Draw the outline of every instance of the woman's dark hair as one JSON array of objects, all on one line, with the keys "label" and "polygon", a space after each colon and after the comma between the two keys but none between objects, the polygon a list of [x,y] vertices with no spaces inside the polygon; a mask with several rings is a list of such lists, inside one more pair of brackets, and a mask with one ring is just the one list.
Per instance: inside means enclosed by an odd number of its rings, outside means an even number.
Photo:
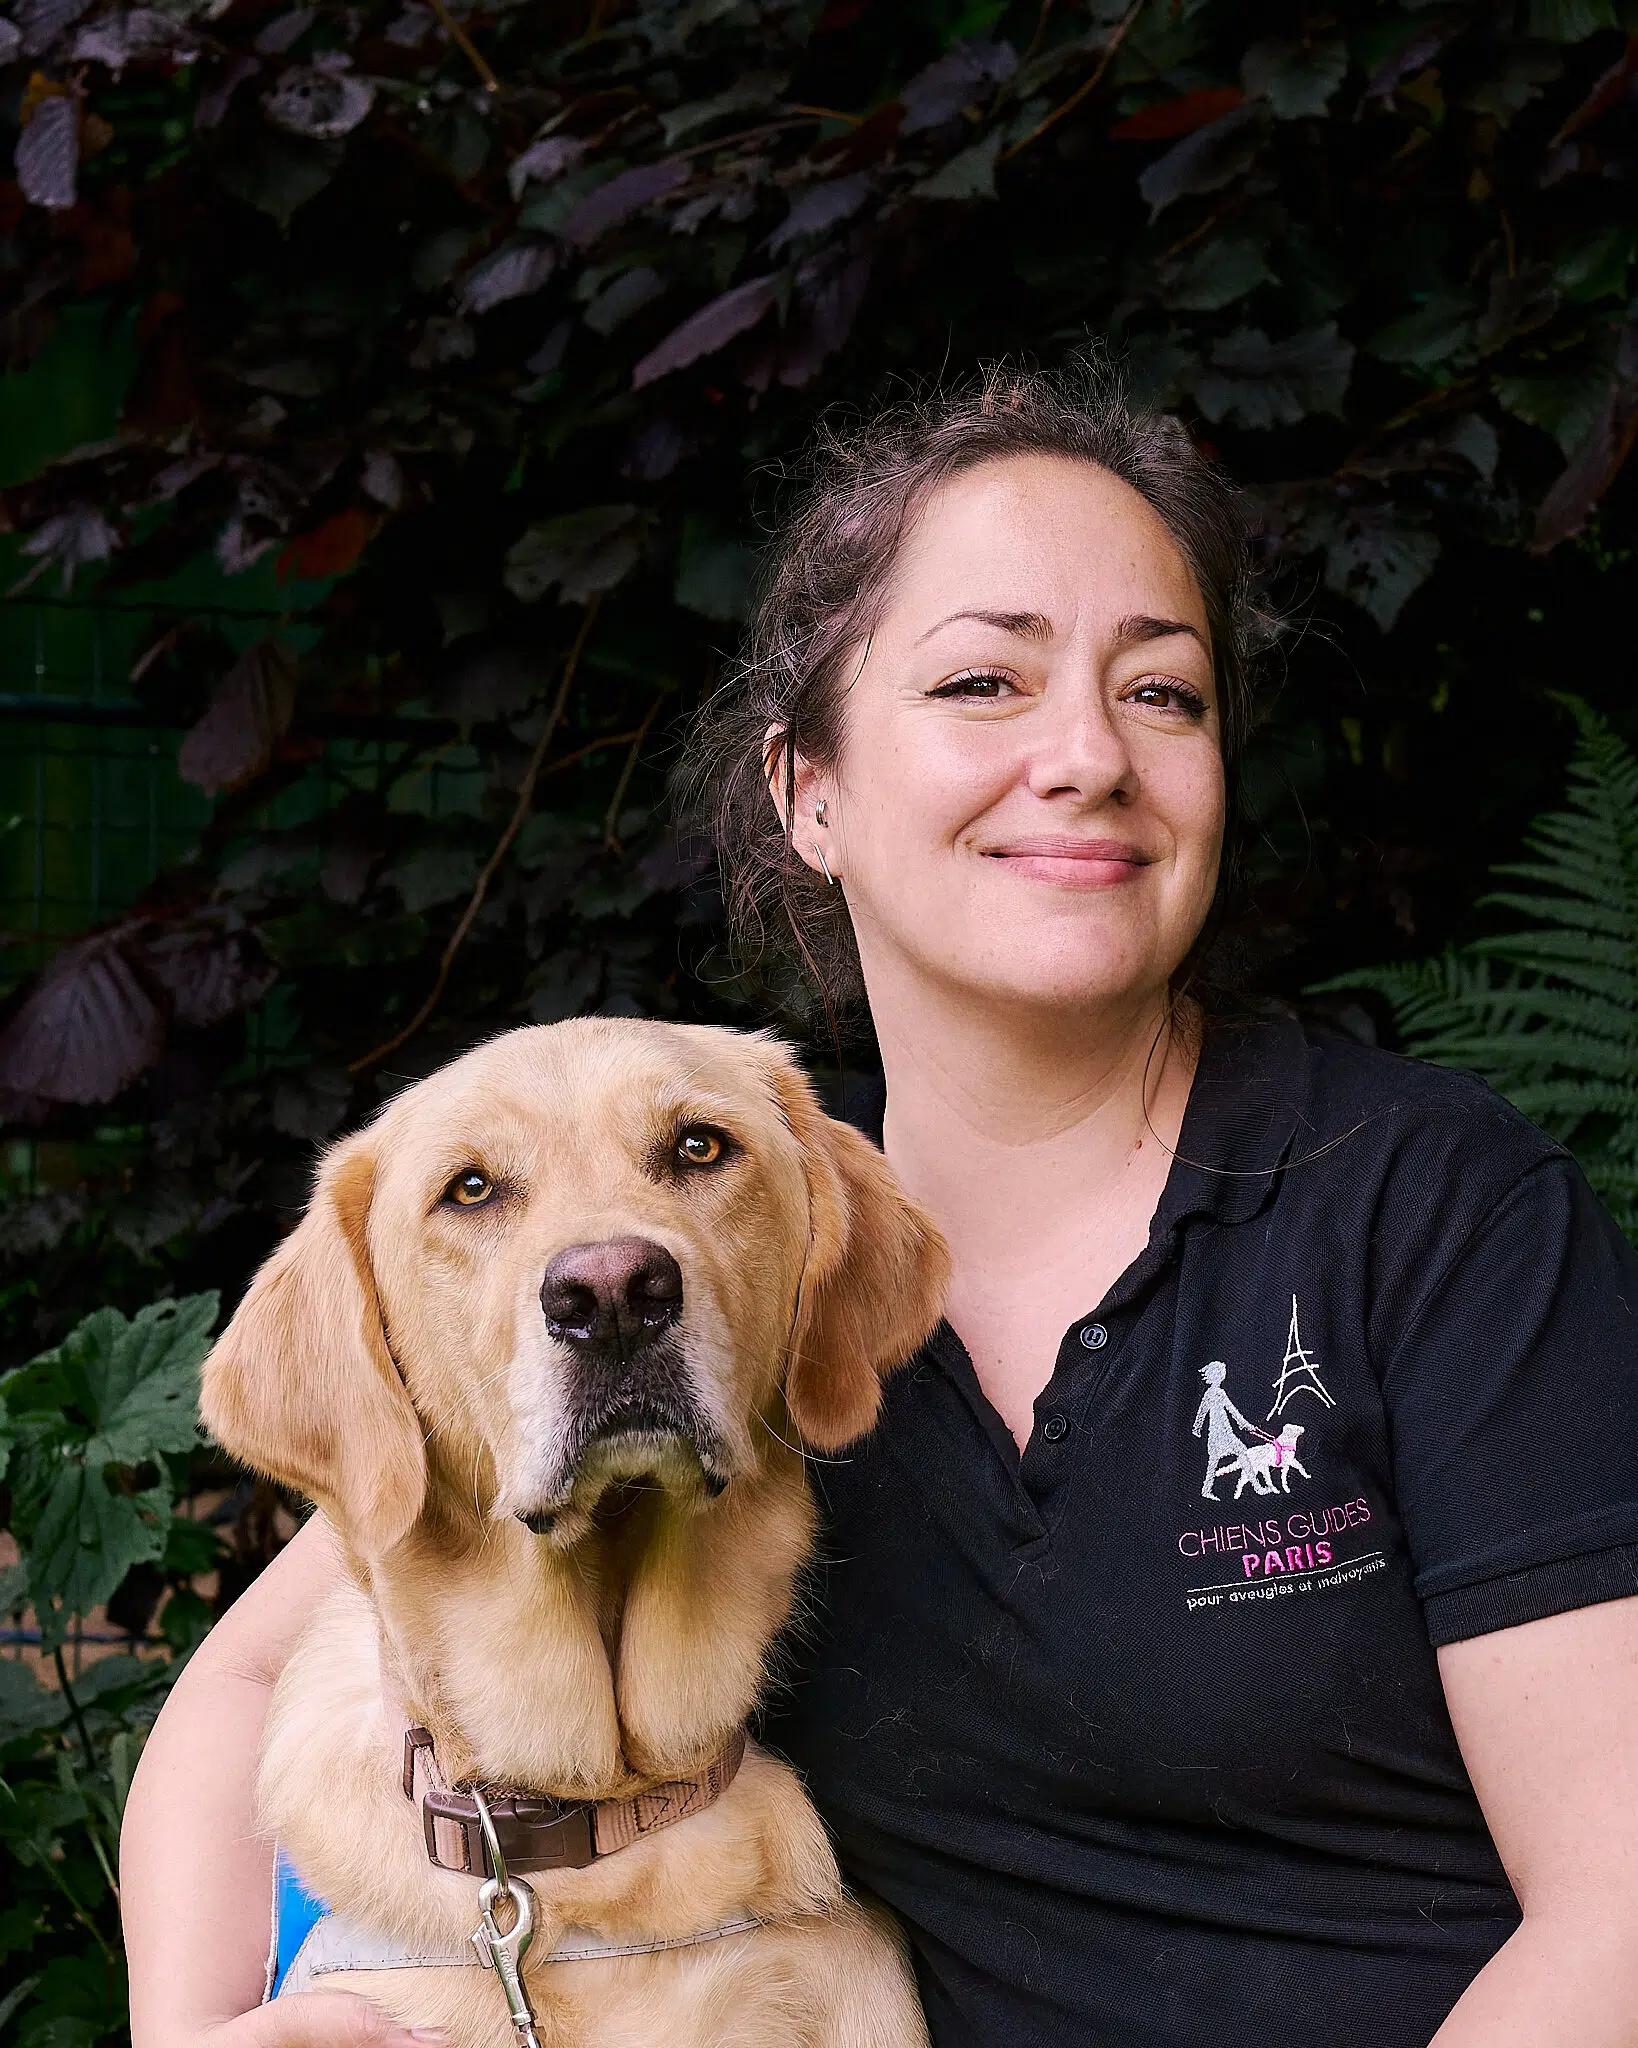
[{"label": "woman's dark hair", "polygon": [[[1095,464],[1130,484],[1160,516],[1192,571],[1205,604],[1215,665],[1232,824],[1238,761],[1252,721],[1252,667],[1272,628],[1252,575],[1246,525],[1234,486],[1195,446],[1181,421],[1131,407],[1119,376],[1100,356],[1081,356],[1051,373],[1000,362],[972,379],[888,408],[856,423],[822,422],[804,469],[806,490],[767,551],[740,659],[697,716],[677,777],[685,810],[716,848],[732,944],[743,965],[779,982],[796,971],[833,1021],[860,1016],[865,992],[844,893],[813,874],[792,847],[795,752],[826,768],[840,755],[848,680],[885,607],[898,554],[928,496],[946,481],[983,463],[1011,456],[1046,453]],[[784,826],[768,796],[770,775],[785,785]]]}]

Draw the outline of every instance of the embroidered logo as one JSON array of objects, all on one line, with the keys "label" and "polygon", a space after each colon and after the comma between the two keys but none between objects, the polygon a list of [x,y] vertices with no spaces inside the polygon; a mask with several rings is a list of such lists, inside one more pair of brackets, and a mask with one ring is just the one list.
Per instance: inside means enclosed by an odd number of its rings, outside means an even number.
[{"label": "embroidered logo", "polygon": [[[1305,1426],[1287,1421],[1276,1436],[1244,1416],[1226,1392],[1227,1363],[1215,1359],[1201,1369],[1206,1386],[1191,1429],[1196,1440],[1205,1434],[1206,1468],[1201,1497],[1215,1502],[1218,1479],[1231,1476],[1237,1479],[1234,1497],[1237,1501],[1249,1486],[1257,1494],[1289,1493],[1293,1472],[1306,1480],[1312,1477],[1296,1450]],[[1293,1294],[1291,1321],[1284,1360],[1273,1386],[1273,1404],[1265,1420],[1276,1420],[1299,1392],[1310,1392],[1328,1409],[1336,1405],[1319,1375],[1317,1363],[1301,1342],[1297,1298]]]},{"label": "embroidered logo", "polygon": [[[1367,1530],[1374,1519],[1370,1502],[1363,1494],[1335,1505],[1280,1506],[1277,1514],[1252,1504],[1238,1511],[1257,1520],[1225,1520],[1179,1532],[1178,1550],[1204,1582],[1184,1585],[1187,1611],[1278,1601],[1354,1585],[1389,1569],[1383,1548],[1350,1555],[1355,1530]],[[1218,1358],[1200,1369],[1205,1386],[1192,1423],[1192,1437],[1204,1440],[1206,1465],[1201,1498],[1219,1505],[1227,1504],[1216,1488],[1223,1479],[1234,1479],[1233,1502],[1248,1492],[1258,1496],[1291,1495],[1293,1475],[1306,1482],[1314,1479],[1299,1451],[1305,1425],[1285,1419],[1277,1436],[1244,1415],[1227,1391],[1228,1365]],[[1326,1411],[1337,1405],[1322,1377],[1316,1357],[1301,1339],[1298,1299],[1293,1294],[1285,1354],[1271,1380],[1272,1403],[1264,1422],[1273,1424],[1301,1393],[1309,1392]]]},{"label": "embroidered logo", "polygon": [[1315,1394],[1326,1408],[1333,1408],[1335,1404],[1319,1375],[1318,1366],[1302,1343],[1299,1330],[1297,1297],[1293,1293],[1291,1320],[1286,1350],[1279,1377],[1274,1387],[1274,1403],[1264,1420],[1272,1420],[1281,1415],[1288,1404],[1297,1394],[1306,1391]]}]

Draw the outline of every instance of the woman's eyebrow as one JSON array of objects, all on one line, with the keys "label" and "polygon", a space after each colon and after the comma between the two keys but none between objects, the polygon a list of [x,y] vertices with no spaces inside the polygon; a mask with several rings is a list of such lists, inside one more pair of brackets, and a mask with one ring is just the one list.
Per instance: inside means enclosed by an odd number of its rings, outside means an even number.
[{"label": "woman's eyebrow", "polygon": [[1146,615],[1131,615],[1120,621],[1115,632],[1116,642],[1124,644],[1138,644],[1162,638],[1184,635],[1194,638],[1203,646],[1207,645],[1205,635],[1194,625],[1185,621]]},{"label": "woman's eyebrow", "polygon": [[[917,645],[952,623],[965,620],[977,622],[1020,638],[1039,641],[1052,639],[1054,630],[1050,617],[1038,612],[964,608],[946,616],[919,636]],[[1194,625],[1186,621],[1137,613],[1123,618],[1116,627],[1114,637],[1118,644],[1139,644],[1168,637],[1187,636],[1207,647],[1206,636]]]},{"label": "woman's eyebrow", "polygon": [[938,621],[918,638],[916,645],[951,623],[962,620],[972,620],[1024,639],[1042,640],[1051,638],[1053,633],[1052,621],[1045,615],[1037,612],[980,609],[961,609]]}]

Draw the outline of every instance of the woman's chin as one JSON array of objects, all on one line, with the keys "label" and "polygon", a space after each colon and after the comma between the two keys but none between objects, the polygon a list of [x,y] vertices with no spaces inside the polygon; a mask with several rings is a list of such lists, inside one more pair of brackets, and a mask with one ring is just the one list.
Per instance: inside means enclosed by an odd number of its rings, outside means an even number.
[{"label": "woman's chin", "polygon": [[1126,891],[1079,896],[1043,889],[1033,915],[1016,903],[1010,915],[997,915],[993,903],[921,902],[912,921],[877,922],[854,912],[862,959],[873,1002],[900,981],[943,990],[947,999],[998,1007],[1018,1016],[1144,1008],[1162,998],[1196,928],[1191,920],[1159,916],[1154,902],[1140,904]]},{"label": "woman's chin", "polygon": [[1010,951],[1006,960],[972,961],[969,973],[950,977],[964,986],[967,996],[1012,1016],[1060,1014],[1067,1018],[1118,1008],[1141,1009],[1162,998],[1170,982],[1167,963],[1150,958],[1120,960],[1065,959],[1046,948],[1040,955]]}]

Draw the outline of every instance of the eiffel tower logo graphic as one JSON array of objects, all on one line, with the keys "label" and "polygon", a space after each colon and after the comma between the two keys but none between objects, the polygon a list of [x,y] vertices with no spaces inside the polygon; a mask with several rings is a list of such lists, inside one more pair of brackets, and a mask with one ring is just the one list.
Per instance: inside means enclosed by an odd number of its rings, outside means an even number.
[{"label": "eiffel tower logo graphic", "polygon": [[1294,1396],[1303,1391],[1313,1392],[1327,1409],[1335,1405],[1319,1374],[1319,1369],[1311,1354],[1302,1344],[1299,1327],[1297,1296],[1292,1294],[1292,1313],[1285,1354],[1278,1380],[1274,1386],[1274,1403],[1264,1420],[1272,1420],[1281,1415]]}]

